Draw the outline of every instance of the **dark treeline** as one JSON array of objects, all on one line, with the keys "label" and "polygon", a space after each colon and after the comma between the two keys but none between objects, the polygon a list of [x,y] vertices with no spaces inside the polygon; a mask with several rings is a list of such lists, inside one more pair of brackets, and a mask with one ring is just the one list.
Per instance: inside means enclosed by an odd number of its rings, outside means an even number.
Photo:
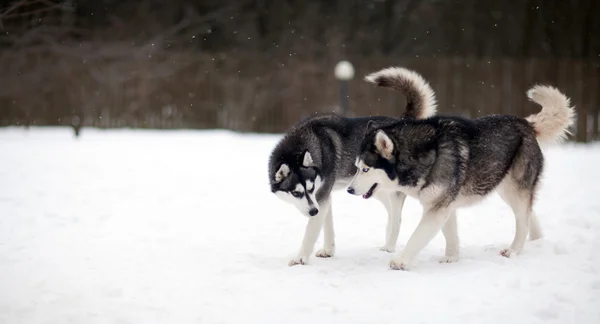
[{"label": "dark treeline", "polygon": [[[594,0],[563,1],[559,0],[509,0],[505,1],[457,0],[321,0],[314,1],[286,0],[207,0],[203,1],[185,0],[52,0],[30,0],[26,1],[0,0],[0,7],[6,10],[16,3],[25,3],[3,17],[4,29],[40,26],[49,23],[56,23],[57,16],[64,20],[67,15],[73,28],[70,34],[73,40],[93,38],[107,40],[143,40],[188,21],[173,34],[173,42],[180,46],[191,47],[201,51],[262,50],[266,56],[275,46],[297,48],[308,42],[324,52],[330,45],[331,34],[339,36],[345,55],[356,54],[367,55],[375,53],[406,56],[460,56],[471,55],[483,57],[597,57],[600,50],[600,30],[600,3]],[[38,17],[55,21],[37,21]],[[186,40],[184,36],[197,36]]]},{"label": "dark treeline", "polygon": [[[355,65],[358,77],[371,70],[391,65],[404,65],[415,68],[429,78],[440,95],[442,111],[459,113],[491,108],[456,107],[461,103],[467,105],[465,88],[474,87],[496,96],[518,96],[515,111],[525,113],[528,109],[520,99],[531,82],[566,83],[573,75],[598,85],[600,53],[600,0],[562,1],[558,0],[458,1],[426,0],[323,0],[315,1],[241,0],[237,1],[149,0],[24,0],[14,1],[0,0],[0,124],[69,124],[74,116],[85,124],[108,127],[221,127],[249,131],[281,131],[297,119],[317,111],[332,111],[337,104],[337,87],[331,70],[339,59],[348,59]],[[377,113],[395,113],[398,99],[366,87],[357,80],[350,87],[352,114]],[[598,106],[598,98],[582,95],[583,103]],[[457,86],[455,76],[460,76],[461,90],[449,91]],[[494,83],[494,74],[504,81],[503,87]]]}]

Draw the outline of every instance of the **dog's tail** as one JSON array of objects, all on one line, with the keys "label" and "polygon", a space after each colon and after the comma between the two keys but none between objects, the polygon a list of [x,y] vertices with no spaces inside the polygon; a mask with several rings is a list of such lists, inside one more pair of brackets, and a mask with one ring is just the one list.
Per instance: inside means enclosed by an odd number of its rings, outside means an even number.
[{"label": "dog's tail", "polygon": [[538,141],[542,143],[551,142],[560,142],[566,139],[567,135],[571,135],[568,128],[574,124],[575,114],[574,108],[570,106],[570,99],[554,87],[542,85],[536,85],[527,91],[528,98],[534,102],[542,106],[541,112],[529,116],[525,119],[532,125],[535,130]]},{"label": "dog's tail", "polygon": [[390,88],[404,94],[406,98],[407,104],[403,117],[419,119],[424,119],[432,116],[436,114],[436,109],[437,105],[434,91],[421,75],[414,71],[399,67],[390,67],[370,74],[365,77],[366,81],[373,83],[379,87]]}]

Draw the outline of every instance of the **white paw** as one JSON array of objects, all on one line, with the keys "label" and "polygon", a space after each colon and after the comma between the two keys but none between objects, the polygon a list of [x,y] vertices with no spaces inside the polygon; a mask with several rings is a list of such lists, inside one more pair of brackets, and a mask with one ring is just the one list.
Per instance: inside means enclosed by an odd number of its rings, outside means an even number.
[{"label": "white paw", "polygon": [[514,256],[520,252],[510,248],[506,248],[500,251],[500,255],[506,257],[506,258],[510,258]]},{"label": "white paw", "polygon": [[391,253],[394,253],[395,252],[395,248],[394,246],[390,246],[386,245],[382,247],[381,246],[380,250],[383,251]]},{"label": "white paw", "polygon": [[391,260],[389,264],[390,268],[394,270],[408,270],[409,268],[409,263],[405,260],[402,258],[395,258]]},{"label": "white paw", "polygon": [[315,255],[317,257],[324,258],[328,258],[334,256],[334,252],[335,252],[333,248],[323,248],[319,250],[318,250]]},{"label": "white paw", "polygon": [[458,260],[458,256],[444,256],[438,259],[439,264],[440,263],[450,263],[457,262]]},{"label": "white paw", "polygon": [[291,266],[300,265],[306,265],[308,262],[308,257],[303,257],[299,256],[289,261],[288,265],[291,267]]}]

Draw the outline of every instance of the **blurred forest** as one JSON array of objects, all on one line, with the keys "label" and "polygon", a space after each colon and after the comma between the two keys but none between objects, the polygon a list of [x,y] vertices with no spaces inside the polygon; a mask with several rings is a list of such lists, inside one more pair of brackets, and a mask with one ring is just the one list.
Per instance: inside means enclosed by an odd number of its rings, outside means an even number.
[{"label": "blurred forest", "polygon": [[300,119],[316,112],[339,111],[339,85],[333,74],[334,65],[341,59],[352,61],[357,75],[349,84],[349,115],[399,114],[404,103],[401,95],[373,87],[361,79],[367,73],[393,64],[416,69],[430,81],[440,101],[440,112],[474,117],[494,113],[510,113],[524,116],[540,109],[525,98],[525,91],[535,83],[551,83],[570,96],[578,112],[577,141],[597,140],[600,99],[600,1],[594,0],[479,0],[321,0],[311,1],[289,0],[170,0],[0,0],[0,125],[67,125],[105,127],[175,128],[224,128],[247,132],[282,132]]}]

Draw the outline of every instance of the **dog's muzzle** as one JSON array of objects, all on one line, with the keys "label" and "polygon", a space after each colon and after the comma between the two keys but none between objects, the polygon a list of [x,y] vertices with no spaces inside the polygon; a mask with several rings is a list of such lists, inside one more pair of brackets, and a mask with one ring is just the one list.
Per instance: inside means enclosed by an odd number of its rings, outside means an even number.
[{"label": "dog's muzzle", "polygon": [[310,216],[314,216],[318,214],[319,210],[315,208],[311,208],[308,212]]},{"label": "dog's muzzle", "polygon": [[373,184],[369,190],[362,196],[364,199],[368,199],[369,198],[373,195],[374,191],[376,188],[378,184],[376,183],[374,184]]},{"label": "dog's muzzle", "polygon": [[[366,193],[361,196],[365,199],[366,199],[370,198],[373,194],[378,184],[376,183],[374,183]],[[354,195],[356,194],[355,189],[351,187],[347,188],[347,190],[348,193]]]}]

